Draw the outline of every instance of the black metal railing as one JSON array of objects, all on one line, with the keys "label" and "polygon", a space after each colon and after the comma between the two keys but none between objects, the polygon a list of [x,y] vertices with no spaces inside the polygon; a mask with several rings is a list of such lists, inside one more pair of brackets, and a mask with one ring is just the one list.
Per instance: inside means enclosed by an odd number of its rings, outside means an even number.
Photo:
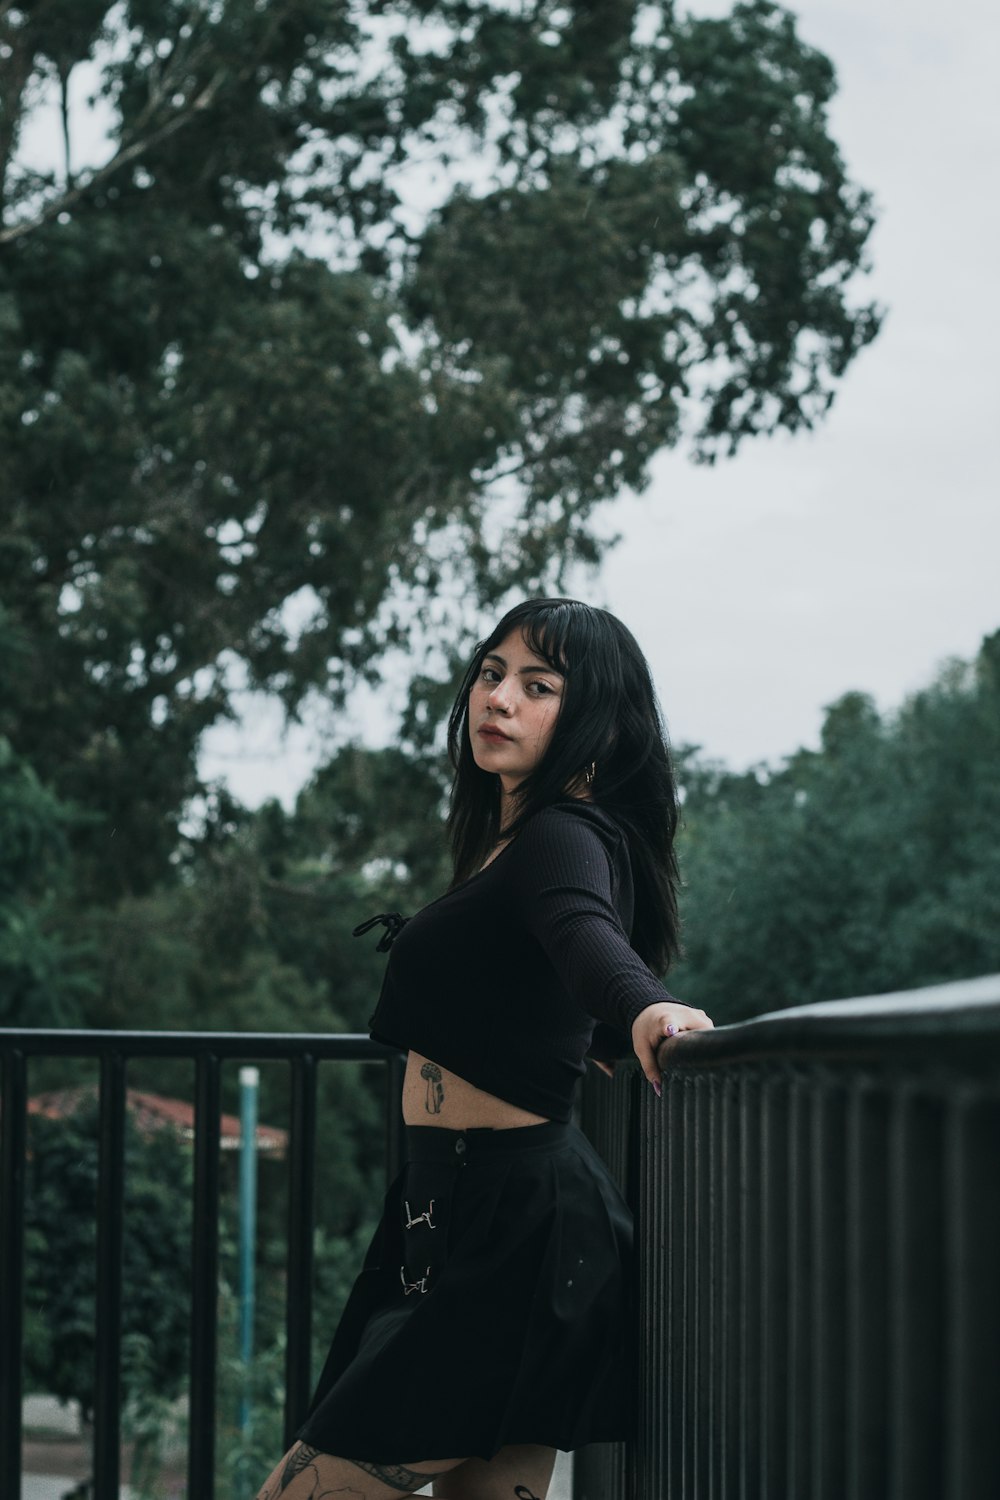
[{"label": "black metal railing", "polygon": [[100,1069],[93,1465],[96,1500],[118,1500],[120,1485],[120,1387],[125,1168],[126,1074],[133,1059],[183,1059],[195,1066],[195,1122],[191,1284],[188,1495],[208,1500],[214,1495],[220,1133],[222,1065],[230,1060],[286,1062],[291,1072],[287,1273],[294,1294],[286,1305],[285,1432],[287,1441],[304,1418],[310,1392],[317,1072],[320,1062],[379,1061],[386,1070],[386,1167],[389,1177],[398,1169],[401,1140],[400,1095],[403,1059],[400,1054],[361,1035],[315,1035],[124,1032],[0,1029],[2,1076],[2,1143],[0,1147],[0,1497],[20,1500],[25,1182],[29,1061],[52,1057],[97,1059]]},{"label": "black metal railing", "polygon": [[988,1500],[1000,1490],[1000,976],[900,995],[809,1005],[679,1038],[667,1062],[662,1101],[633,1067],[614,1080],[587,1079],[583,1123],[627,1191],[638,1220],[641,1352],[636,1443],[578,1453],[574,1469],[575,1500]]},{"label": "black metal railing", "polygon": [[[1000,1491],[1000,1037],[1000,977],[899,996],[800,1007],[679,1039],[672,1049],[660,1102],[634,1068],[587,1079],[583,1123],[625,1188],[638,1217],[640,1350],[637,1442],[582,1451],[573,1467],[575,1500],[984,1500]],[[0,1496],[19,1500],[28,1063],[52,1056],[97,1058],[100,1070],[94,1469],[97,1500],[118,1500],[120,1459],[120,1355],[126,1074],[133,1058],[193,1060],[196,1075],[188,1495],[213,1496],[221,1073],[225,1061],[283,1060],[290,1071],[288,1281],[285,1425],[289,1437],[304,1413],[309,1392],[317,1067],[328,1060],[382,1060],[386,1070],[387,1172],[399,1159],[401,1057],[362,1036],[0,1031],[3,1112],[0,1142]]]}]

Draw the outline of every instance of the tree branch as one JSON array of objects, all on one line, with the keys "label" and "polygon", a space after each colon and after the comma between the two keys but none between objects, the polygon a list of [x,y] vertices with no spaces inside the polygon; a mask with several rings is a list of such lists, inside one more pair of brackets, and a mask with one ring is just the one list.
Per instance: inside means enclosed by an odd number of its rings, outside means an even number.
[{"label": "tree branch", "polygon": [[330,892],[329,887],[298,886],[293,884],[268,877],[263,877],[260,883],[266,890],[297,899],[330,903]]},{"label": "tree branch", "polygon": [[82,181],[50,202],[33,217],[0,230],[0,245],[11,243],[33,232],[65,211],[92,190],[152,147],[169,137],[188,123],[200,112],[210,107],[227,75],[227,70],[221,67],[201,92],[197,94],[187,107],[159,128],[121,148],[104,166],[92,172]]},{"label": "tree branch", "polygon": [[[35,59],[29,47],[9,42],[11,54],[3,70],[4,87],[0,93],[0,221],[6,204],[6,188],[8,168],[17,137],[21,111],[21,101]],[[0,11],[0,20],[8,7]]]},{"label": "tree branch", "polygon": [[71,69],[61,62],[58,66],[60,90],[60,108],[63,138],[64,156],[64,179],[66,190],[72,190],[74,185],[72,171],[68,84]]}]

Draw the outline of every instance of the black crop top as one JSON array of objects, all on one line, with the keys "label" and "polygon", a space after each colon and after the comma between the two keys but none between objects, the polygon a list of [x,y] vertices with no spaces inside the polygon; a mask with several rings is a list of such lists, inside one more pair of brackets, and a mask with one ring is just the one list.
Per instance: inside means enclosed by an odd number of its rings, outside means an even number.
[{"label": "black crop top", "polygon": [[631,1024],[644,1007],[671,998],[629,944],[633,910],[633,883],[626,838],[611,816],[594,804],[572,798],[538,812],[490,864],[423,908],[394,937],[378,1006],[370,1022],[372,1038],[406,1050],[413,1049],[486,1092],[526,1110],[560,1121],[569,1119],[575,1082],[582,1074],[597,1020],[615,1029],[619,1045],[599,1049],[605,1057],[630,1051]]}]

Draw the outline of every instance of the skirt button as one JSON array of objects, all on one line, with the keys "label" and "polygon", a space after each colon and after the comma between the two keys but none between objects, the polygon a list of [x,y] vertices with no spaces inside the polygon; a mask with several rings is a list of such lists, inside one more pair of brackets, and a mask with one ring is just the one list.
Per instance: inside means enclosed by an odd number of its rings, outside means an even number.
[{"label": "skirt button", "polygon": [[460,1155],[464,1153],[466,1149],[466,1143],[463,1137],[459,1137],[455,1144],[455,1152]]}]

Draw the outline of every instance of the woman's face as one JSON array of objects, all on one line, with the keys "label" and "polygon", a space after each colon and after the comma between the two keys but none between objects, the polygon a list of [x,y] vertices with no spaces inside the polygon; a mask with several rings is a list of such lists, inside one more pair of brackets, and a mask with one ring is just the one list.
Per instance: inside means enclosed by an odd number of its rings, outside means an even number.
[{"label": "woman's face", "polygon": [[513,631],[486,655],[478,678],[470,690],[468,719],[471,747],[476,764],[482,769],[499,775],[505,791],[510,792],[534,769],[547,749],[560,711],[565,678],[529,649],[520,631]]}]

